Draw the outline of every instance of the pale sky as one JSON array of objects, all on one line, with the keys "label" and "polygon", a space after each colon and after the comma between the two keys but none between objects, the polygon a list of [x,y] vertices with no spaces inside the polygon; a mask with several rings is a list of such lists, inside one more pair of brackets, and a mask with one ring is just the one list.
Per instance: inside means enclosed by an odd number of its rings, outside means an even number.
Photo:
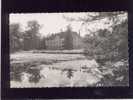
[{"label": "pale sky", "polygon": [[92,31],[96,31],[97,29],[101,29],[108,28],[111,24],[111,23],[107,25],[107,24],[105,25],[104,23],[109,21],[105,19],[104,19],[101,21],[96,21],[95,23],[93,22],[94,23],[89,23],[89,25],[85,26],[85,25],[81,27],[82,21],[67,21],[63,16],[64,14],[64,16],[77,19],[78,17],[83,18],[85,18],[87,14],[88,13],[83,12],[81,13],[27,13],[23,14],[25,13],[14,14],[10,14],[10,23],[19,23],[21,26],[22,31],[26,29],[27,22],[33,20],[39,21],[37,22],[43,27],[40,30],[40,32],[42,36],[46,36],[52,33],[56,33],[62,31],[60,30],[65,30],[67,25],[71,25],[71,26],[73,30],[74,31],[79,32],[80,29],[80,32],[81,36],[85,36],[83,35],[88,34],[90,33],[87,30],[86,32],[86,28],[90,29]]}]

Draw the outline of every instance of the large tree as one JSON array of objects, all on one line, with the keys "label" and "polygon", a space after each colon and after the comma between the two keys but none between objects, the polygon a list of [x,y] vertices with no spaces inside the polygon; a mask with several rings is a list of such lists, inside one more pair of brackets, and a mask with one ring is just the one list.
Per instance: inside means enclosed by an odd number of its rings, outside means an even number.
[{"label": "large tree", "polygon": [[22,32],[20,32],[20,25],[17,23],[12,23],[14,24],[10,24],[9,32],[10,34],[9,33],[10,47],[10,52],[14,52],[19,50],[22,49],[22,43],[23,45],[22,40],[23,42],[22,36]]},{"label": "large tree", "polygon": [[39,31],[41,27],[39,23],[37,21],[33,20],[31,22],[30,20],[27,24],[27,30],[25,31],[24,38],[24,48],[25,50],[36,49],[38,48],[40,42]]},{"label": "large tree", "polygon": [[[118,20],[120,19],[120,15],[124,15],[125,13],[122,12],[118,13],[107,13],[103,12],[105,13],[98,13],[100,14],[96,16],[90,21],[100,20],[104,18],[106,18],[113,23],[112,24],[110,27],[112,28],[112,32],[111,32],[107,29],[101,29],[96,32],[93,32],[89,35],[85,37],[86,49],[87,52],[91,52],[89,54],[93,55],[94,58],[99,61],[105,62],[105,60],[114,61],[114,60],[117,61],[123,59],[128,59],[128,29],[127,18],[122,21]],[[86,19],[85,23],[89,22]],[[91,35],[92,34],[94,35]]]}]

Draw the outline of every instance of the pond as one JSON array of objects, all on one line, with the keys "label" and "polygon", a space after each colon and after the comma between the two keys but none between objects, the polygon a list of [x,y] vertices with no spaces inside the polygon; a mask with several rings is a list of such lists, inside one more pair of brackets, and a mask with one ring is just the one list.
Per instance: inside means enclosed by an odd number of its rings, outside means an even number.
[{"label": "pond", "polygon": [[18,54],[18,53],[11,56],[11,59],[13,59],[11,62],[11,70],[10,74],[11,78],[10,84],[11,88],[15,88],[20,87],[18,88],[28,87],[26,88],[35,87],[82,87],[95,86],[103,77],[101,73],[98,69],[99,66],[94,59],[92,60],[90,60],[86,59],[83,55],[77,54],[42,54],[24,53]]}]

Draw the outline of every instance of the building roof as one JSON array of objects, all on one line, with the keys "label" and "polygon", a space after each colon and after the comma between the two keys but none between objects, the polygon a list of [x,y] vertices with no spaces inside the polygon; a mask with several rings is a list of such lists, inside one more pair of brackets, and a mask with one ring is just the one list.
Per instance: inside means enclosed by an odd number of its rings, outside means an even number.
[{"label": "building roof", "polygon": [[[46,40],[48,40],[51,39],[49,40],[56,38],[54,37],[58,36],[62,38],[64,38],[67,33],[67,31],[63,32],[61,32],[53,34],[49,35],[51,36],[46,37]],[[71,31],[72,36],[75,36],[73,35],[80,37],[81,39],[81,36],[76,32]]]}]

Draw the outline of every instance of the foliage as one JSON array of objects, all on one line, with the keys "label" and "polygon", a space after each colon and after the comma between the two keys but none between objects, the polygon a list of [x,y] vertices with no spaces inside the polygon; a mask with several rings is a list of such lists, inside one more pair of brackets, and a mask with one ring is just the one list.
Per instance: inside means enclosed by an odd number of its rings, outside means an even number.
[{"label": "foliage", "polygon": [[114,63],[109,63],[111,64],[107,63],[105,63],[107,64],[103,66],[104,68],[105,69],[101,69],[101,70],[103,74],[104,78],[102,78],[102,79],[98,84],[97,82],[97,86],[99,84],[101,86],[128,86],[129,84],[129,74],[128,61],[123,61],[125,60]]},{"label": "foliage", "polygon": [[[84,41],[86,45],[85,50],[85,54],[88,58],[88,56],[94,59],[99,63],[101,67],[99,68],[101,71],[104,77],[102,79],[99,83],[96,84],[99,86],[127,86],[129,82],[129,77],[128,72],[129,74],[128,67],[128,29],[128,23],[127,19],[124,20],[120,22],[118,16],[125,13],[122,13],[103,13],[103,14],[101,13],[96,17],[92,20],[99,20],[104,18],[108,18],[110,22],[111,20],[112,22],[112,26],[110,26],[112,29],[112,31],[111,31],[107,29],[101,29],[96,32],[92,32],[91,34],[85,36]],[[120,62],[124,64],[118,67],[114,66],[114,64]],[[88,22],[87,20],[84,22]]]},{"label": "foliage", "polygon": [[[127,20],[124,21],[119,24],[114,23],[112,26],[112,30],[114,31],[110,32],[109,30],[105,29],[101,30],[101,29],[96,32],[97,33],[91,33],[94,35],[87,35],[84,40],[84,41],[86,45],[85,52],[89,55],[87,56],[91,56],[95,59],[100,63],[102,64],[107,61],[118,61],[122,59],[128,59],[128,33],[127,29],[128,29],[127,27],[128,23],[127,25]],[[116,18],[117,20],[117,15]]]},{"label": "foliage", "polygon": [[20,30],[21,27],[20,27],[19,23],[16,23],[10,24],[10,36],[9,34],[10,38],[9,36],[10,40],[10,52],[15,52],[19,50],[29,50],[33,49],[31,50],[36,49],[46,49],[45,40],[45,38],[42,38],[41,40],[39,31],[41,27],[39,23],[37,21],[33,20],[31,22],[30,20],[27,24],[27,26],[26,31],[25,29],[22,33]]},{"label": "foliage", "polygon": [[29,21],[27,24],[27,30],[25,31],[24,38],[24,49],[27,50],[40,48],[38,47],[39,45],[40,39],[39,34],[40,24],[39,26],[38,22],[33,20],[34,21]]},{"label": "foliage", "polygon": [[10,33],[9,35],[10,39],[10,52],[14,52],[18,50],[22,49],[22,32],[20,32],[20,25],[17,23],[12,23],[14,24],[10,24],[10,31],[9,29]]}]

